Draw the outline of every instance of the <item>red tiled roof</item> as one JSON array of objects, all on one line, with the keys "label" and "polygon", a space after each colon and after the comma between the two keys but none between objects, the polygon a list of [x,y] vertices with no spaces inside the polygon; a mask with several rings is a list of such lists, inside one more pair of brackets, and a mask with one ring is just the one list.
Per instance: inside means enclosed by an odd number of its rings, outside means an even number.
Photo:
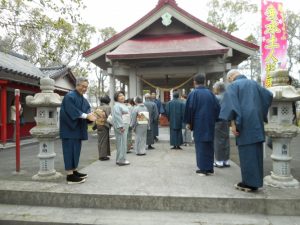
[{"label": "red tiled roof", "polygon": [[172,35],[156,36],[146,37],[128,40],[117,47],[114,51],[106,54],[109,59],[124,59],[147,58],[167,57],[186,56],[198,56],[211,55],[222,54],[226,53],[228,49],[210,38],[205,36],[192,34],[182,34],[178,35]]},{"label": "red tiled roof", "polygon": [[199,24],[207,29],[219,34],[219,35],[236,42],[239,44],[255,50],[259,50],[259,46],[256,45],[238,38],[231,35],[195,17],[187,12],[181,8],[177,6],[177,4],[175,0],[160,0],[155,8],[153,9],[143,17],[139,20],[124,30],[117,34],[112,37],[106,41],[91,49],[83,53],[83,57],[87,57],[91,55],[101,49],[116,41],[127,33],[129,33],[129,32],[137,27],[157,12],[166,4],[170,5],[170,6],[181,14],[185,16]]}]

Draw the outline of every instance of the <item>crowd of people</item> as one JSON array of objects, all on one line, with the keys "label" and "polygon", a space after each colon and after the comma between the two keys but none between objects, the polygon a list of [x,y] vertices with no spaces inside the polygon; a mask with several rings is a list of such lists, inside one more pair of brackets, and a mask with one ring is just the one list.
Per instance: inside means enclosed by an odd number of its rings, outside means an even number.
[{"label": "crowd of people", "polygon": [[[171,150],[182,150],[182,146],[195,145],[197,174],[201,176],[209,176],[214,174],[214,168],[221,168],[230,167],[230,155],[229,132],[230,127],[236,138],[239,154],[242,179],[239,183],[235,184],[236,188],[243,191],[255,191],[263,185],[263,154],[262,145],[265,140],[264,124],[267,120],[267,114],[273,98],[272,93],[255,82],[248,79],[237,70],[230,70],[227,75],[228,87],[222,82],[218,82],[213,85],[213,92],[206,85],[205,75],[199,74],[195,75],[193,80],[194,88],[188,96],[184,95],[180,96],[179,92],[174,91],[172,100],[163,107],[162,103],[156,97],[156,93],[147,94],[130,99],[125,100],[125,93],[121,91],[115,93],[113,107],[109,106],[111,99],[107,96],[101,97],[101,106],[92,112],[89,104],[83,96],[88,86],[88,81],[81,78],[77,80],[76,89],[66,95],[61,106],[60,119],[60,136],[62,141],[67,183],[83,183],[88,175],[77,171],[81,147],[81,141],[87,139],[87,126],[89,122],[94,123],[93,129],[97,130],[98,142],[99,160],[104,161],[110,159],[110,144],[109,133],[112,126],[116,139],[116,165],[121,166],[131,165],[126,156],[133,149],[136,156],[145,156],[149,150],[155,149],[154,143],[158,141],[159,131],[158,127],[160,115],[164,114],[169,120]],[[131,140],[133,132],[135,136],[135,141]]]}]

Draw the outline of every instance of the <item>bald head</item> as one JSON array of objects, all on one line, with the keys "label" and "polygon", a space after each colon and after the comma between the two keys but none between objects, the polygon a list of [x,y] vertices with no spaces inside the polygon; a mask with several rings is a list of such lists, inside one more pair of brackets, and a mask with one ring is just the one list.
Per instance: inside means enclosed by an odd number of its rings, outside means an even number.
[{"label": "bald head", "polygon": [[239,70],[235,69],[231,69],[233,70],[230,70],[227,74],[226,78],[229,83],[233,82],[236,77],[241,74]]}]

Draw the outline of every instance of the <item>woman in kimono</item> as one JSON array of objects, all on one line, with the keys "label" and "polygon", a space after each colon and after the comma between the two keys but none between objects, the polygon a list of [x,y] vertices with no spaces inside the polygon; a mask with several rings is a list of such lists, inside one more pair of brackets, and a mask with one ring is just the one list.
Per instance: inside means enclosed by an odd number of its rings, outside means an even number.
[{"label": "woman in kimono", "polygon": [[127,165],[131,164],[130,163],[130,162],[126,160],[127,144],[127,137],[128,129],[130,121],[130,117],[128,108],[124,103],[125,99],[124,92],[120,91],[116,93],[115,92],[114,98],[115,104],[113,107],[112,111],[113,125],[115,133],[116,139],[116,146],[117,150],[116,159],[116,164],[120,166]]},{"label": "woman in kimono", "polygon": [[146,146],[147,130],[150,126],[149,121],[149,114],[148,110],[144,104],[142,98],[138,96],[138,97],[135,98],[135,103],[136,105],[133,110],[131,116],[131,121],[130,126],[135,132],[135,145],[134,147],[136,155],[141,156],[146,155]]},{"label": "woman in kimono", "polygon": [[99,160],[103,161],[111,159],[107,156],[110,156],[110,142],[109,133],[111,125],[108,123],[107,119],[108,117],[111,113],[111,107],[109,106],[110,100],[109,95],[108,97],[107,95],[100,98],[100,102],[101,104],[99,108],[95,111],[96,116],[97,114],[97,119],[93,129],[97,129],[98,143]]},{"label": "woman in kimono", "polygon": [[[132,130],[133,129],[129,126],[127,138],[127,153],[131,153],[131,149],[133,148]],[[135,99],[131,98],[126,101],[126,105],[128,106],[130,117],[132,113],[132,111],[135,105],[134,100]]]},{"label": "woman in kimono", "polygon": [[[221,119],[215,123],[215,130],[214,143],[215,159],[214,166],[218,168],[230,167],[229,159],[230,155],[229,133],[229,122]],[[213,86],[213,91],[220,104],[222,103],[223,98],[225,90],[225,84],[222,82],[216,82]]]}]

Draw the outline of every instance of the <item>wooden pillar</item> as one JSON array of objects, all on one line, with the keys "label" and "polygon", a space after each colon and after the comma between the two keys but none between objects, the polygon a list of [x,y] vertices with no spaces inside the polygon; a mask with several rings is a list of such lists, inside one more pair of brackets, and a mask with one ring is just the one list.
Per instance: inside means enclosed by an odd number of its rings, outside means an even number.
[{"label": "wooden pillar", "polygon": [[7,140],[7,84],[8,82],[4,80],[0,80],[1,92],[1,140],[2,144],[5,144]]}]

